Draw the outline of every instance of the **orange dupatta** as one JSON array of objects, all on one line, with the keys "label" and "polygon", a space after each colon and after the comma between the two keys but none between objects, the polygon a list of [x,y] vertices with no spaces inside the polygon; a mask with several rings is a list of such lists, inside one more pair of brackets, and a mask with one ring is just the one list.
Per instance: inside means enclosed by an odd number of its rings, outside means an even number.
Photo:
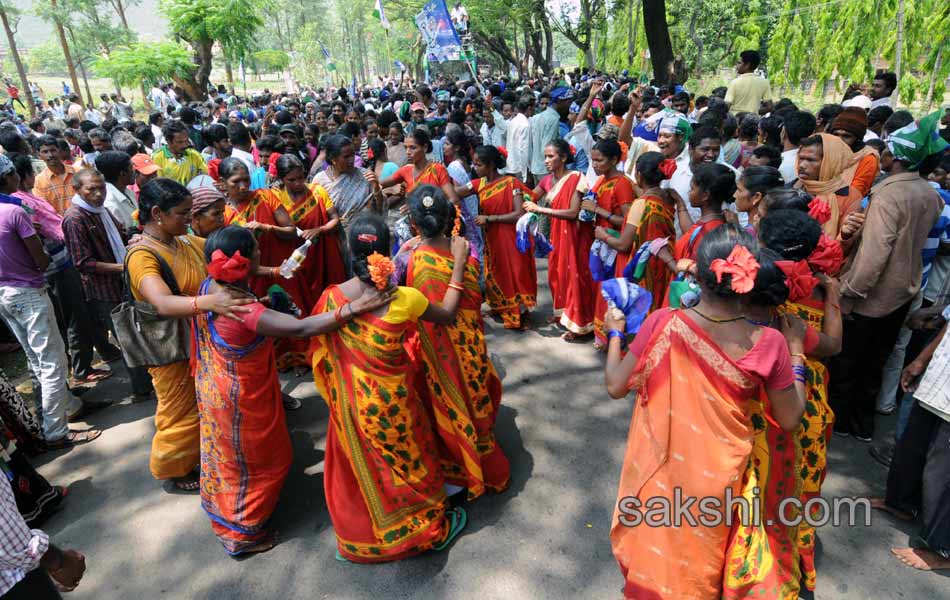
[{"label": "orange dupatta", "polygon": [[[845,216],[854,210],[861,198],[856,190],[850,188],[859,164],[859,158],[839,137],[826,133],[820,133],[823,156],[819,173],[819,180],[807,181],[799,179],[799,185],[808,193],[827,202],[831,212],[831,218],[822,226],[825,233],[832,237],[836,237]],[[849,187],[849,195],[847,199],[841,198],[835,193],[845,187]]]}]

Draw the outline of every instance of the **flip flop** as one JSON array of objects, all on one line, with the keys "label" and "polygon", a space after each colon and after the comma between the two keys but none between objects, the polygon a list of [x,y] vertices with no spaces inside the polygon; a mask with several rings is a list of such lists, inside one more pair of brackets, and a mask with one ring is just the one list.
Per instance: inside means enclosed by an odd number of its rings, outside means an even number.
[{"label": "flip flop", "polygon": [[350,563],[354,562],[346,558],[340,553],[339,549],[337,549],[335,555],[335,559],[338,561],[346,563]]},{"label": "flip flop", "polygon": [[450,524],[449,532],[445,540],[439,544],[433,545],[433,550],[438,552],[447,548],[458,536],[467,525],[467,512],[461,507],[456,507],[447,511]]},{"label": "flip flop", "polygon": [[62,438],[46,442],[47,450],[55,450],[67,448],[90,442],[98,438],[103,433],[99,430],[90,429],[86,431],[70,431]]},{"label": "flip flop", "polygon": [[298,398],[288,395],[284,395],[282,400],[285,410],[294,411],[299,410],[302,406],[302,402]]},{"label": "flip flop", "polygon": [[86,385],[98,382],[107,379],[113,375],[112,370],[92,369],[87,376],[80,378],[73,378],[74,385]]}]

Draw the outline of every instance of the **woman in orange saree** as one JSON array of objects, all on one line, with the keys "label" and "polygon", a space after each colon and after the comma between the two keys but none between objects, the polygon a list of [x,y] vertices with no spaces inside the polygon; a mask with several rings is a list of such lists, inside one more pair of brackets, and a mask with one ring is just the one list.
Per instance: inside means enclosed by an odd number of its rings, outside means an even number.
[{"label": "woman in orange saree", "polygon": [[[659,168],[665,159],[660,152],[648,152],[641,155],[637,162],[637,172],[644,190],[643,195],[635,200],[628,211],[619,237],[610,236],[603,227],[596,227],[594,236],[618,251],[614,277],[622,277],[629,260],[644,243],[660,238],[671,238],[675,235],[674,222],[674,205],[660,188],[660,183],[667,178]],[[662,306],[666,297],[670,279],[667,265],[660,259],[653,258],[649,261],[639,285],[650,292],[652,296],[652,311]]]},{"label": "woman in orange saree", "polygon": [[[266,551],[276,544],[276,533],[267,527],[292,461],[292,448],[285,421],[279,380],[277,374],[273,338],[316,335],[337,329],[342,321],[329,312],[300,320],[266,308],[256,301],[246,306],[251,310],[238,320],[217,318],[211,313],[201,312],[194,319],[195,347],[192,358],[198,402],[201,437],[201,505],[212,521],[212,528],[229,555]],[[200,294],[229,293],[235,298],[254,297],[249,283],[259,261],[259,246],[251,232],[235,225],[213,232],[204,247],[210,277],[201,285]],[[383,295],[379,297],[368,296],[353,303],[347,317],[383,306],[388,299]]]},{"label": "woman in orange saree", "polygon": [[[312,242],[306,258],[292,280],[280,280],[280,285],[285,289],[299,308],[305,313],[309,313],[325,288],[346,280],[346,270],[336,229],[339,225],[339,217],[328,195],[320,185],[306,183],[304,166],[296,156],[285,154],[278,159],[276,169],[283,186],[278,189],[261,190],[257,192],[263,202],[273,206],[283,206],[295,227],[303,231],[301,238]],[[277,361],[279,371],[308,365],[307,347],[309,342],[303,339],[285,339],[278,342]]]},{"label": "woman in orange saree", "polygon": [[[606,314],[609,344],[605,377],[610,396],[623,399],[630,390],[637,391],[637,403],[631,425],[610,537],[615,557],[626,580],[624,598],[765,598],[796,599],[799,586],[794,528],[761,525],[784,495],[796,497],[795,436],[788,433],[797,427],[804,409],[804,382],[798,374],[804,329],[800,324],[778,331],[746,322],[737,299],[758,281],[757,244],[749,235],[729,225],[708,234],[698,252],[698,274],[703,290],[699,305],[687,310],[661,309],[648,316],[625,357],[621,353],[624,319]],[[735,498],[742,496],[747,504],[760,501],[762,522],[742,518]],[[687,508],[681,512],[669,509],[676,501]],[[724,274],[718,281],[712,265]]]},{"label": "woman in orange saree", "polygon": [[518,251],[516,243],[516,223],[523,214],[523,194],[531,192],[515,178],[498,172],[505,164],[504,156],[494,146],[481,146],[475,151],[474,168],[479,178],[455,190],[457,194],[463,197],[473,193],[478,195],[480,213],[475,219],[476,224],[484,228],[485,251],[485,298],[494,313],[500,317],[506,329],[521,329],[529,324],[527,314],[536,305],[537,281],[533,244],[524,254]]},{"label": "woman in orange saree", "polygon": [[[452,238],[452,253],[456,264],[441,306],[431,303],[415,288],[398,287],[391,305],[361,315],[336,332],[311,338],[315,385],[330,409],[324,475],[325,496],[337,539],[338,559],[359,562],[391,561],[447,546],[466,524],[467,516],[462,508],[449,509],[436,439],[415,387],[414,363],[405,345],[419,319],[445,324],[453,322],[459,302],[468,244],[463,238]],[[349,240],[356,277],[326,289],[313,310],[345,312],[349,303],[376,288],[386,288],[392,267],[386,257],[390,250],[389,230],[384,221],[374,216],[363,216],[350,225]]]},{"label": "woman in orange saree", "polygon": [[[602,235],[609,235],[606,230],[620,231],[624,226],[625,218],[635,198],[632,181],[617,168],[621,160],[622,150],[619,144],[614,140],[600,140],[591,150],[591,161],[595,172],[599,176],[592,188],[597,200],[584,200],[580,208],[596,213],[596,226],[601,229]],[[599,351],[606,347],[605,329],[602,317],[608,305],[600,293],[600,282],[594,282],[595,292],[594,332],[595,338],[594,347]],[[618,251],[615,264],[620,267],[621,274],[630,256],[629,249],[625,252]]]},{"label": "woman in orange saree", "polygon": [[[823,234],[819,223],[805,212],[793,210],[773,210],[760,220],[759,235],[762,243],[782,256],[786,263],[779,263],[789,270],[788,281],[807,281],[807,285],[796,285],[785,303],[778,307],[778,313],[796,315],[808,325],[804,343],[806,388],[806,408],[799,431],[799,440],[802,450],[801,478],[803,503],[819,497],[827,466],[827,448],[832,432],[834,413],[828,402],[828,370],[821,360],[835,355],[840,351],[843,329],[842,317],[839,309],[840,291],[838,281],[832,278],[841,266],[841,249],[827,250],[828,244],[838,245]],[[804,521],[799,525],[798,542],[803,584],[808,590],[814,590],[816,583],[815,551],[816,530],[809,522]]]},{"label": "woman in orange saree", "polygon": [[[218,170],[226,198],[224,217],[224,225],[238,225],[252,231],[257,239],[261,257],[260,263],[266,265],[279,265],[290,256],[297,240],[295,227],[287,211],[275,195],[250,191],[250,175],[244,161],[230,156],[220,163]],[[252,290],[256,296],[264,296],[271,285],[279,281],[274,277],[256,276],[251,279]]]},{"label": "woman in orange saree", "polygon": [[[478,261],[470,255],[464,273],[462,297],[455,322],[447,327],[421,321],[418,330],[419,346],[424,363],[424,378],[436,433],[441,442],[441,456],[446,482],[467,490],[467,498],[472,500],[482,495],[486,490],[497,493],[505,489],[509,483],[510,465],[494,435],[494,427],[501,401],[502,385],[488,354],[484,334],[484,324],[480,310],[482,299],[478,278]],[[420,186],[409,197],[410,221],[422,237],[418,245],[411,249],[406,276],[406,285],[419,289],[430,302],[439,302],[448,290],[454,266],[449,239],[445,233],[455,219],[455,211],[442,192],[433,186]]]},{"label": "woman in orange saree", "polygon": [[565,166],[574,160],[570,145],[564,140],[559,139],[549,143],[544,152],[546,168],[551,172],[541,180],[533,195],[540,203],[543,194],[544,207],[535,202],[525,202],[523,206],[525,211],[552,217],[550,242],[553,248],[548,258],[548,281],[553,301],[554,317],[561,326],[567,330],[561,337],[567,341],[574,341],[581,337],[590,335],[593,330],[595,297],[596,292],[589,268],[589,255],[593,237],[594,225],[577,220],[582,197],[587,191],[586,179],[582,173],[567,170]]}]

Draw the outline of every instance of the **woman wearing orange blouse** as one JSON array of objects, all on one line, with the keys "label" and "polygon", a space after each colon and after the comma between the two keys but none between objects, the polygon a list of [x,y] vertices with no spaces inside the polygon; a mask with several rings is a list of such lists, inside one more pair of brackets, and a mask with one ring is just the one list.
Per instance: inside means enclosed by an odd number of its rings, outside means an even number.
[{"label": "woman wearing orange blouse", "polygon": [[520,329],[528,325],[527,312],[536,305],[537,279],[533,248],[524,253],[519,252],[516,245],[516,223],[523,214],[524,194],[531,191],[511,175],[500,175],[498,170],[505,167],[505,159],[495,146],[481,146],[475,151],[474,168],[479,178],[456,190],[462,197],[474,193],[478,194],[480,213],[474,221],[485,229],[485,281],[486,299],[493,312],[500,316],[506,329]]},{"label": "woman wearing orange blouse", "polygon": [[376,186],[382,189],[401,184],[405,186],[405,191],[408,195],[416,186],[424,184],[435,185],[441,189],[453,204],[458,205],[459,199],[447,170],[443,165],[429,161],[426,156],[433,148],[429,135],[425,130],[417,129],[406,137],[404,144],[408,163],[400,168],[390,177],[381,181],[377,182]]},{"label": "woman wearing orange blouse", "polygon": [[[595,172],[599,176],[592,189],[597,201],[586,200],[581,203],[581,209],[596,213],[596,225],[605,232],[609,229],[619,232],[623,228],[625,217],[636,197],[631,180],[624,175],[617,167],[621,159],[622,149],[615,140],[601,140],[594,145],[591,152],[591,162]],[[601,295],[599,282],[595,282],[595,308],[594,317],[595,349],[602,350],[606,347],[606,334],[603,323],[603,316],[607,308],[606,302]],[[629,252],[617,254],[617,264],[625,265],[629,258]]]}]

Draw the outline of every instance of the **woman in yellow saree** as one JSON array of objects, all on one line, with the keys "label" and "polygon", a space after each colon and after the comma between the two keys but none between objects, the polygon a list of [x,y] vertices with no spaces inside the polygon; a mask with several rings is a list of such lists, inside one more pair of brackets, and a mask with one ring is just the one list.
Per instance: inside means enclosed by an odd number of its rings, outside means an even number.
[{"label": "woman in yellow saree", "polygon": [[[450,243],[455,266],[441,306],[430,302],[415,288],[398,287],[391,305],[357,316],[336,332],[311,338],[312,361],[315,385],[330,408],[330,425],[327,433],[324,484],[326,500],[337,538],[339,559],[355,562],[395,561],[430,549],[443,550],[465,526],[467,517],[463,508],[448,508],[437,444],[429,419],[415,389],[414,362],[404,346],[420,319],[448,325],[455,319],[469,244],[458,236]],[[355,278],[327,288],[314,307],[314,312],[330,311],[346,317],[349,303],[374,289],[386,289],[391,274],[389,229],[379,217],[365,215],[351,224],[349,235]]]},{"label": "woman in yellow saree", "polygon": [[[797,428],[804,408],[804,382],[798,375],[804,325],[794,320],[782,332],[747,322],[739,299],[758,285],[759,253],[755,239],[733,226],[723,226],[707,234],[697,253],[698,278],[702,286],[701,303],[689,310],[661,309],[647,317],[625,357],[621,357],[624,321],[607,311],[608,355],[605,376],[609,394],[618,399],[635,389],[637,399],[623,467],[611,533],[612,548],[626,581],[625,598],[734,598],[751,597],[797,599],[798,575],[793,530],[777,531],[750,521],[740,522],[727,500],[742,496],[752,501],[752,489],[764,482],[760,504],[768,506],[782,485],[794,485],[794,437],[786,433]],[[679,497],[696,500],[684,515],[669,511],[663,516],[680,522],[657,523],[643,518],[651,508]]]}]

